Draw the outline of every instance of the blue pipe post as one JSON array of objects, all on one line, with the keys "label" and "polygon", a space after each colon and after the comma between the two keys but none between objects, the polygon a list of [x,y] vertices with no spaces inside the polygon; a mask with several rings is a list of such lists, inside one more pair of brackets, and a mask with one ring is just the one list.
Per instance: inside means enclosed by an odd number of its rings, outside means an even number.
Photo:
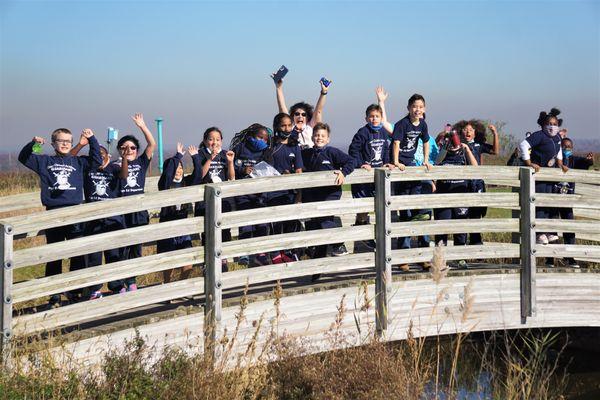
[{"label": "blue pipe post", "polygon": [[159,166],[159,170],[162,175],[163,169],[163,146],[162,127],[163,119],[159,117],[155,119],[157,125],[158,145]]}]

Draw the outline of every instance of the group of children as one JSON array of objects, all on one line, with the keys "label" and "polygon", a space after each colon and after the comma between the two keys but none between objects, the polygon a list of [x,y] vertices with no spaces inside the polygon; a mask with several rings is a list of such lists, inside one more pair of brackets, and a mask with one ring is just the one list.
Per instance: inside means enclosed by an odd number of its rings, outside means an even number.
[{"label": "group of children", "polygon": [[[240,196],[223,201],[222,212],[340,199],[345,177],[357,168],[369,170],[381,167],[404,170],[406,166],[424,165],[428,170],[433,165],[482,165],[482,154],[497,154],[499,150],[498,133],[493,125],[488,126],[493,138],[492,145],[486,142],[486,128],[479,120],[459,121],[435,137],[430,136],[426,120],[426,104],[423,96],[415,94],[408,99],[407,115],[395,124],[388,122],[384,103],[389,95],[380,86],[376,90],[377,104],[368,105],[365,114],[365,123],[354,136],[347,153],[330,145],[331,129],[323,120],[323,109],[329,88],[322,83],[316,109],[304,102],[294,104],[288,112],[283,93],[283,83],[275,83],[279,113],[274,117],[272,129],[260,124],[253,124],[234,136],[229,150],[223,149],[223,137],[220,128],[210,127],[204,133],[200,147],[187,147],[194,169],[188,177],[184,175],[184,146],[178,142],[176,154],[165,161],[158,185],[160,191],[185,186],[252,178],[260,163],[266,163],[280,174],[294,174],[317,171],[333,171],[336,184],[327,187],[307,188],[301,191],[285,190]],[[145,137],[146,146],[142,153],[138,138],[129,134],[118,141],[119,161],[111,162],[109,152],[100,145],[91,130],[85,128],[77,145],[72,148],[72,133],[66,129],[57,129],[52,134],[53,156],[35,154],[35,146],[45,142],[37,136],[21,150],[19,161],[40,175],[42,205],[52,209],[144,193],[146,175],[155,147],[155,141],[141,114],[136,114],[132,119]],[[563,169],[584,165],[571,155],[572,141],[561,143],[553,137],[554,128],[546,129],[546,125],[559,127],[555,114],[544,114],[541,123],[545,130],[532,134],[522,145],[523,162],[537,169],[539,165],[552,166],[549,159],[556,159]],[[46,234],[48,243],[148,224],[150,219],[146,210],[79,224],[47,229]],[[483,192],[486,184],[480,180],[453,179],[397,182],[393,186],[393,195]],[[478,219],[485,216],[485,208],[444,208],[401,211],[395,218],[404,221],[435,219]],[[304,255],[316,258],[327,256],[327,246],[316,246],[308,251],[298,248],[238,258],[240,264],[256,266],[293,261]],[[299,220],[239,227],[239,240],[275,234],[299,232],[303,227]],[[160,214],[161,223],[186,218],[191,214],[203,217],[205,210],[203,202],[162,207]],[[104,251],[105,263],[141,257],[141,244]],[[192,238],[187,235],[157,241],[157,252],[165,252],[192,247]],[[333,216],[305,220],[305,230],[337,228],[340,224]],[[71,258],[71,270],[102,264],[102,253]],[[114,293],[137,290],[135,277],[109,282],[108,288]],[[374,184],[356,184],[350,188],[354,198],[374,197]],[[98,284],[85,290],[67,293],[70,299],[103,297]],[[472,233],[468,242],[466,234],[454,234],[454,245],[482,244],[481,234]],[[46,276],[61,273],[61,260],[47,263]],[[331,255],[340,256],[348,253],[343,243],[332,245]],[[411,248],[411,238],[397,238],[395,248]],[[356,225],[369,224],[369,214],[363,213],[356,216]],[[60,295],[56,294],[50,298],[49,307],[60,305]],[[418,246],[430,246],[429,237],[419,237]],[[89,143],[89,156],[77,156],[78,152]],[[538,182],[538,191],[546,192],[551,190],[546,183]],[[435,235],[435,242],[447,243],[447,235]],[[223,241],[231,240],[231,230],[223,229]],[[192,265],[183,268],[182,278],[189,277]],[[164,271],[164,281],[170,282],[172,271]],[[549,217],[548,211],[540,208],[538,217]],[[565,242],[574,241],[574,236],[565,236]],[[403,264],[398,267],[406,272],[410,266]],[[572,214],[561,214],[561,218],[572,218]],[[365,244],[374,249],[374,243],[370,241]],[[431,263],[423,263],[423,268],[428,269]]]}]

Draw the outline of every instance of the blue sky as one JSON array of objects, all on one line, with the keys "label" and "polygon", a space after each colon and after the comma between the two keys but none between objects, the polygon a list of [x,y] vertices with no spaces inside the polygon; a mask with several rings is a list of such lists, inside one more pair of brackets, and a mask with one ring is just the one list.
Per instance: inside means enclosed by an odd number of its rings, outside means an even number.
[{"label": "blue sky", "polygon": [[176,141],[198,144],[205,128],[214,125],[223,128],[227,144],[233,133],[254,122],[270,125],[277,110],[273,83],[267,75],[284,63],[290,70],[284,85],[289,105],[302,99],[314,104],[319,93],[318,79],[324,75],[333,80],[325,111],[325,120],[333,126],[332,142],[345,149],[358,128],[364,124],[364,108],[375,100],[374,87],[381,83],[389,91],[388,112],[393,121],[404,116],[407,98],[416,91],[426,96],[429,131],[437,132],[445,123],[473,117],[507,122],[506,130],[520,137],[527,131],[535,130],[538,112],[558,105],[573,138],[597,138],[600,121],[600,1],[383,2],[253,2],[79,1],[4,1],[0,3],[0,136],[4,150],[16,150],[34,135],[47,136],[53,129],[64,126],[78,132],[89,126],[104,140],[107,126],[117,127],[122,134],[136,131],[128,116],[140,110],[149,122],[159,115],[164,118],[166,146],[172,148]]}]

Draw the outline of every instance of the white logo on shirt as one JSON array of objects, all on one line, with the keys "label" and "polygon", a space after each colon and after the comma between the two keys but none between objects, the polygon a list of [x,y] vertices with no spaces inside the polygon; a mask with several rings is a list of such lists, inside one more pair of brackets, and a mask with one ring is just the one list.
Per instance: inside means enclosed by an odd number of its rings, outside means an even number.
[{"label": "white logo on shirt", "polygon": [[109,185],[104,177],[103,177],[98,181],[94,181],[95,190],[93,194],[91,195],[104,196],[107,194],[107,189]]},{"label": "white logo on shirt", "polygon": [[134,173],[131,171],[130,171],[127,178],[127,183],[125,187],[133,188],[135,187],[139,187],[138,183],[137,182],[137,178],[139,174],[139,172]]}]

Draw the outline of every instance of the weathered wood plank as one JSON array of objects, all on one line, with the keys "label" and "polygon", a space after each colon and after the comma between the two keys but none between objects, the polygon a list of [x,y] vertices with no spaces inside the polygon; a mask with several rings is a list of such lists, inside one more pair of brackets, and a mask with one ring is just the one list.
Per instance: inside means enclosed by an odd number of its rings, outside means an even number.
[{"label": "weathered wood plank", "polygon": [[136,291],[101,298],[96,300],[79,303],[38,313],[20,316],[13,319],[13,330],[15,335],[27,335],[73,325],[146,305],[153,304],[187,296],[197,295],[203,293],[204,287],[204,278],[193,278],[147,288]]},{"label": "weathered wood plank", "polygon": [[[515,258],[519,256],[519,245],[506,243],[487,243],[483,245],[461,246],[452,246],[444,247],[444,256],[446,260],[476,259],[499,258]],[[434,248],[431,247],[427,248],[421,248],[392,250],[392,260],[393,264],[413,263],[431,261],[433,256],[433,252]]]},{"label": "weathered wood plank", "polygon": [[577,257],[595,259],[600,260],[600,246],[594,245],[558,245],[550,244],[548,245],[535,245],[536,253],[538,257],[557,257],[561,258],[568,257]]},{"label": "weathered wood plank", "polygon": [[14,262],[15,268],[19,268],[46,262],[105,250],[117,247],[121,247],[173,237],[196,233],[202,231],[204,222],[202,217],[195,217],[186,219],[154,224],[84,237],[67,241],[40,246],[16,251],[14,255]]},{"label": "weathered wood plank", "polygon": [[546,219],[536,219],[536,230],[542,232],[550,232],[554,231],[580,233],[587,234],[591,234],[591,235],[600,233],[600,225],[597,221],[581,220]]},{"label": "weathered wood plank", "polygon": [[375,209],[376,223],[375,228],[376,250],[375,258],[376,280],[375,284],[376,318],[376,330],[380,336],[384,335],[389,323],[390,315],[393,311],[390,308],[390,298],[392,294],[392,267],[391,244],[392,229],[391,218],[391,186],[390,171],[382,170],[375,171]]},{"label": "weathered wood plank", "polygon": [[299,219],[313,218],[323,216],[334,215],[355,214],[361,212],[373,212],[373,198],[355,199],[350,198],[336,201],[327,201],[287,205],[272,207],[264,207],[250,210],[236,211],[223,214],[222,218],[223,224],[223,228],[229,228],[256,224]]},{"label": "weathered wood plank", "polygon": [[0,224],[0,259],[1,263],[0,268],[0,332],[0,357],[3,362],[8,360],[10,352],[10,340],[12,337],[12,317],[13,293],[12,294],[13,285],[13,229],[11,225]]},{"label": "weathered wood plank", "polygon": [[505,180],[509,182],[513,181],[518,178],[518,168],[505,166],[484,166],[475,167],[467,166],[462,167],[456,166],[435,166],[428,172],[425,167],[408,167],[403,171],[396,169],[391,171],[391,178],[392,182],[403,181],[428,180],[449,179],[473,179],[494,180],[498,181]]},{"label": "weathered wood plank", "polygon": [[571,208],[575,207],[579,209],[585,209],[600,210],[600,201],[596,198],[591,198],[586,196],[576,195],[553,194],[547,193],[536,193],[536,205],[539,207],[550,207]]},{"label": "weathered wood plank", "polygon": [[559,168],[541,168],[539,172],[535,173],[535,179],[538,181],[567,182],[582,183],[587,184],[600,185],[600,171],[579,170],[571,169],[565,173]]},{"label": "weathered wood plank", "polygon": [[428,208],[465,207],[483,207],[506,208],[518,208],[518,193],[457,193],[455,194],[432,194],[404,196],[392,196],[390,209],[397,210]]},{"label": "weathered wood plank", "polygon": [[268,236],[263,238],[253,238],[227,242],[222,244],[223,258],[235,257],[237,256],[261,253],[290,248],[319,245],[333,243],[352,241],[374,239],[374,227],[369,225],[363,226],[356,226],[328,229],[307,231]]},{"label": "weathered wood plank", "polygon": [[600,186],[596,185],[586,184],[582,183],[578,183],[575,187],[575,193],[580,195],[593,197],[597,199],[600,198]]},{"label": "weathered wood plank", "polygon": [[27,301],[52,294],[90,286],[96,284],[101,284],[113,280],[122,279],[132,276],[136,276],[204,262],[204,247],[194,247],[186,249],[152,255],[135,259],[121,261],[69,272],[57,275],[21,282],[14,285],[13,290],[13,299],[15,303]]},{"label": "weathered wood plank", "polygon": [[499,218],[497,219],[459,220],[435,220],[427,221],[399,222],[391,224],[391,233],[393,237],[419,236],[429,234],[450,234],[455,233],[492,232],[519,232],[519,220],[514,218]]},{"label": "weathered wood plank", "polygon": [[205,186],[206,212],[204,229],[205,233],[205,287],[206,301],[204,311],[204,322],[206,342],[204,347],[214,356],[215,346],[218,337],[221,331],[222,307],[222,213],[222,193],[220,188],[212,185]]},{"label": "weathered wood plank", "polygon": [[67,207],[46,211],[42,211],[31,214],[13,217],[4,219],[5,223],[13,224],[16,235],[31,232],[38,232],[47,228],[94,220],[111,216],[144,210],[159,209],[164,206],[179,204],[198,201],[202,201],[204,189],[202,185],[180,188],[157,192],[151,192],[139,195],[124,197],[91,203],[82,204],[77,206]]},{"label": "weathered wood plank", "polygon": [[600,210],[574,208],[574,213],[575,217],[583,218],[587,218],[591,219],[600,220]]}]

